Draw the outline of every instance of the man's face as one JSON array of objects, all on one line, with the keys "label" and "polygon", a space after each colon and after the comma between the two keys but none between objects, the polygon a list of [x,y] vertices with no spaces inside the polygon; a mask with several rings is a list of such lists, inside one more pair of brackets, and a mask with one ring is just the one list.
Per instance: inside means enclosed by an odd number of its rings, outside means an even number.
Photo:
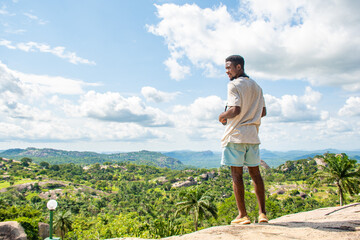
[{"label": "man's face", "polygon": [[225,64],[226,73],[229,77],[230,80],[232,80],[238,77],[239,75],[240,77],[241,71],[241,66],[239,63],[237,66],[233,66],[235,65],[230,61],[227,61]]}]

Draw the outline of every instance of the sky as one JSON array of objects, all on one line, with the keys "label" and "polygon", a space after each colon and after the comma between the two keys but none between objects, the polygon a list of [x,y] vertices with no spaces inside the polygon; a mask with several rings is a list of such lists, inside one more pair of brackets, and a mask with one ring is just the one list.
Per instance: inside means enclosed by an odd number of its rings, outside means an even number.
[{"label": "sky", "polygon": [[198,151],[221,151],[220,141],[224,128],[218,121],[218,115],[225,109],[228,78],[225,73],[225,58],[235,53],[245,57],[245,72],[262,87],[268,114],[262,121],[260,129],[261,148],[276,151],[328,149],[360,150],[360,30],[360,0],[271,0],[216,1],[212,0],[138,0],[134,1],[66,0],[59,1],[37,0],[0,0],[0,149],[35,147],[82,151],[108,152],[193,150]]}]

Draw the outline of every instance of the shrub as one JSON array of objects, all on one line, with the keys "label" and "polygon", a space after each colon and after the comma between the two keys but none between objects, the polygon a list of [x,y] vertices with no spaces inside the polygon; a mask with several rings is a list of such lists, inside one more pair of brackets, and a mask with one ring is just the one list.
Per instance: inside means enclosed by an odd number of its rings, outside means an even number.
[{"label": "shrub", "polygon": [[11,221],[15,221],[19,222],[24,229],[26,234],[27,234],[27,239],[30,240],[38,240],[40,239],[38,233],[38,225],[39,219],[35,218],[36,219],[32,219],[25,217],[20,217],[13,220]]}]

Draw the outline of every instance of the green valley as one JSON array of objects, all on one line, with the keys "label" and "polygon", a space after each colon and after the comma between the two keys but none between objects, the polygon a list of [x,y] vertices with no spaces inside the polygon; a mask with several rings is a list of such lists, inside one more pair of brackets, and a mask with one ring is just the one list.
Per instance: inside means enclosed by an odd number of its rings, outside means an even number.
[{"label": "green valley", "polygon": [[[104,158],[96,162],[98,155],[89,153],[88,158],[93,160],[87,165],[84,156],[72,159],[59,151],[57,156],[49,150],[46,161],[43,155],[37,155],[35,150],[28,149],[26,154],[18,149],[16,153],[18,157],[13,159],[9,157],[13,153],[5,152],[1,153],[0,166],[0,221],[18,220],[25,228],[29,239],[38,239],[37,228],[39,222],[49,222],[46,204],[49,199],[56,199],[59,205],[55,213],[55,223],[57,236],[64,235],[64,239],[104,239],[122,237],[158,238],[192,232],[196,228],[201,229],[218,225],[227,225],[237,214],[229,168],[225,167],[208,169],[202,168],[190,168],[180,163],[182,169],[174,169],[178,160],[157,153],[145,151],[129,154],[108,154],[114,158]],[[332,183],[322,181],[323,178],[314,178],[316,174],[325,168],[320,160],[322,156],[286,162],[276,168],[260,167],[266,186],[267,200],[266,204],[268,217],[272,219],[291,213],[338,205],[339,199],[336,186]],[[216,210],[216,214],[207,211],[194,225],[193,210],[180,211],[181,202],[185,201],[191,191],[199,194],[210,203],[209,211]],[[251,220],[255,221],[257,217],[257,203],[249,174],[245,172],[246,201]],[[345,203],[360,202],[359,192],[344,192]],[[360,171],[359,164],[355,163],[352,172]],[[166,165],[169,159],[174,159],[172,168]],[[157,165],[150,163],[153,158],[158,159]],[[148,156],[140,159],[139,154]],[[28,155],[29,151],[33,151],[33,155]],[[65,220],[69,224],[61,225]],[[166,164],[161,165],[162,159]]]}]

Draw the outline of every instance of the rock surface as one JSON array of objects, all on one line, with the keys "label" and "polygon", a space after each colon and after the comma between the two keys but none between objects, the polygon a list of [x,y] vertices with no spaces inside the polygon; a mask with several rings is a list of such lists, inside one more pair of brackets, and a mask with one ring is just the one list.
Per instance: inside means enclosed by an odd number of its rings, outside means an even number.
[{"label": "rock surface", "polygon": [[[196,232],[180,236],[174,236],[162,239],[165,240],[250,240],[287,240],[294,239],[307,240],[311,239],[322,240],[332,240],[336,239],[347,240],[360,240],[360,203],[356,203],[345,206],[339,207],[324,208],[311,211],[288,215],[272,220],[267,224],[256,224],[233,226],[219,226],[201,230]],[[118,238],[115,240],[141,240],[138,238]]]},{"label": "rock surface", "polygon": [[41,239],[45,239],[45,238],[49,237],[49,232],[50,228],[49,224],[40,222],[38,224],[39,232],[39,236]]},{"label": "rock surface", "polygon": [[10,221],[6,222],[0,222],[0,240],[27,240],[27,236],[22,226],[18,222],[14,221]]}]

